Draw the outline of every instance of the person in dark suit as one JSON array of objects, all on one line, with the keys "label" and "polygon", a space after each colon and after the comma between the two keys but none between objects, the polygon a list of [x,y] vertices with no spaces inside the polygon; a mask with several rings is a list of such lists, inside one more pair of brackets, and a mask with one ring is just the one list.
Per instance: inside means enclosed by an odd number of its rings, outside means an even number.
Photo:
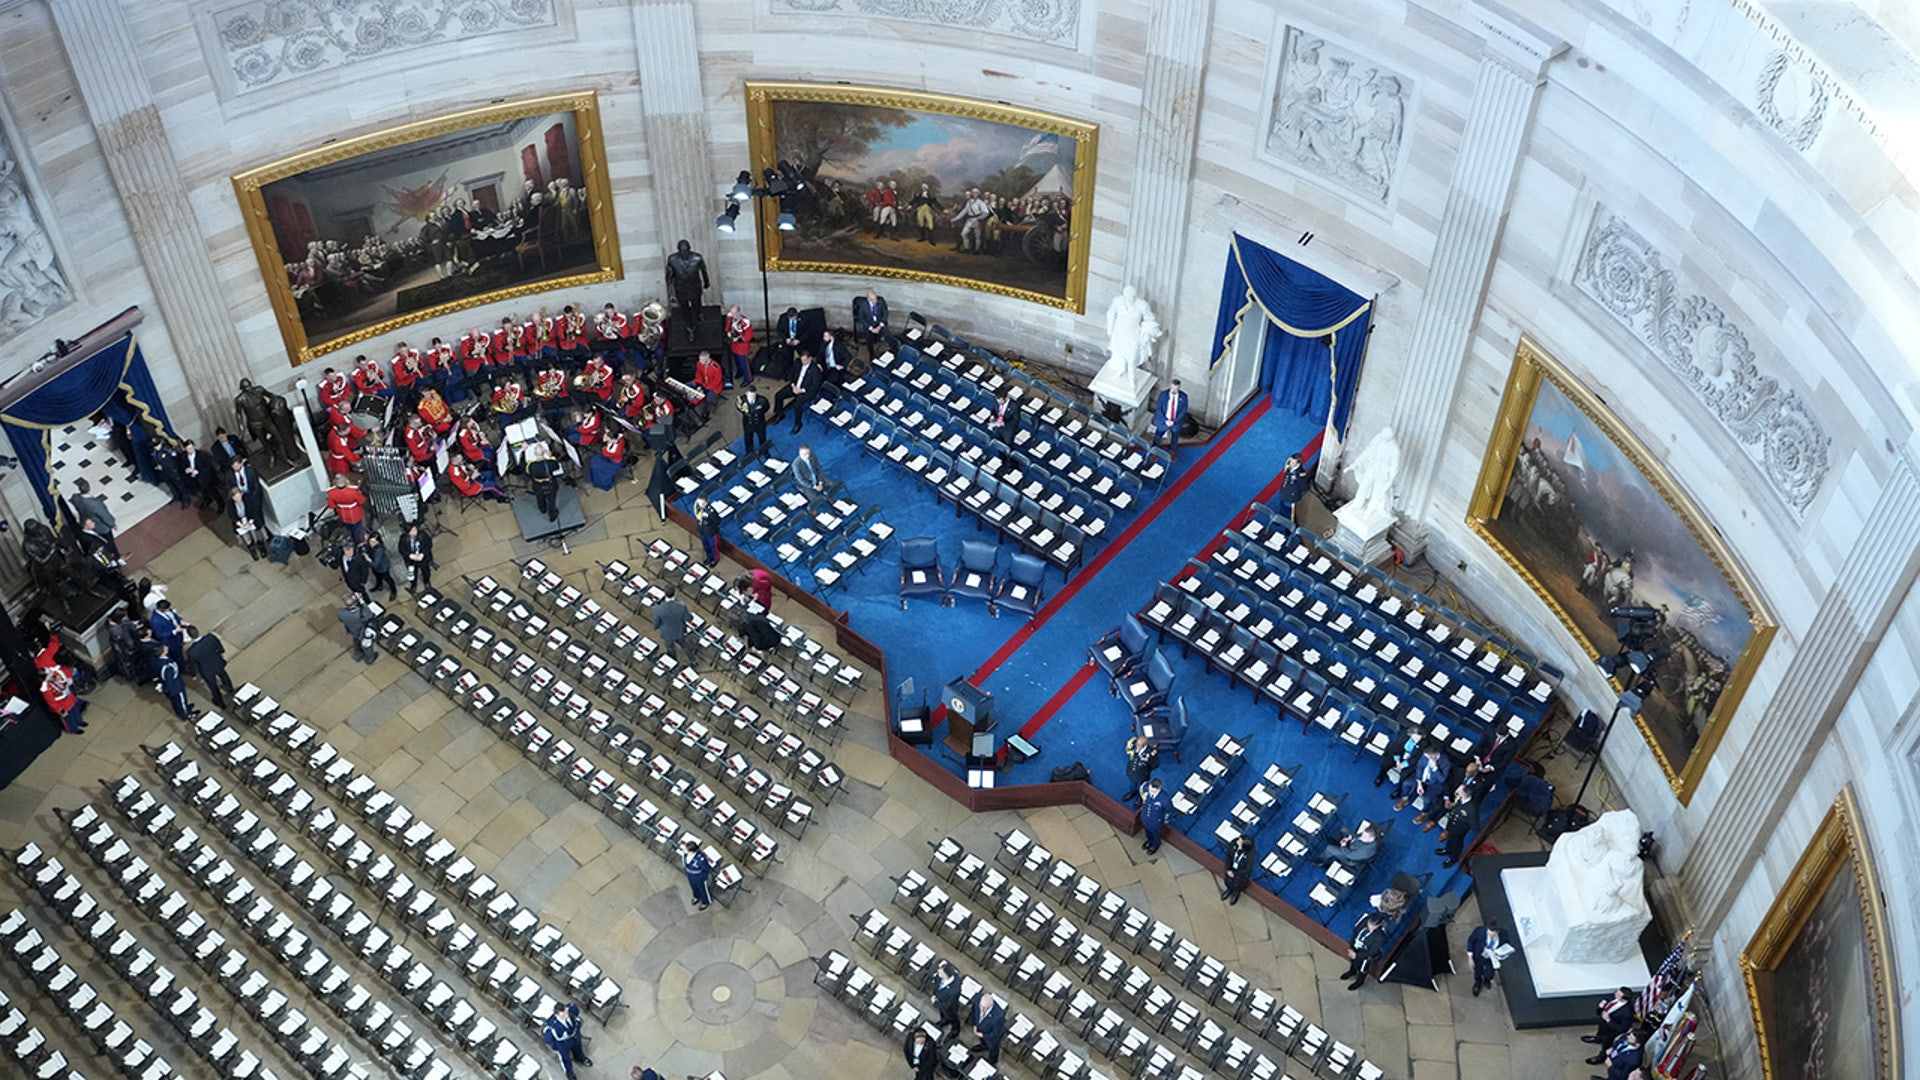
[{"label": "person in dark suit", "polygon": [[234,459],[230,470],[234,488],[240,491],[247,518],[255,523],[264,533],[267,527],[264,516],[265,487],[260,477],[244,455]]},{"label": "person in dark suit", "polygon": [[[1606,1053],[1604,1059],[1608,1066],[1605,1076],[1594,1076],[1592,1080],[1628,1080],[1629,1076],[1641,1067],[1644,1056],[1642,1045],[1644,1041],[1640,1029],[1629,1029]],[[1590,1064],[1599,1064],[1595,1059],[1588,1059]]]},{"label": "person in dark suit", "polygon": [[1154,430],[1152,445],[1157,447],[1163,435],[1167,437],[1169,451],[1177,454],[1180,436],[1189,412],[1189,397],[1181,388],[1181,380],[1175,379],[1155,400],[1153,420]]},{"label": "person in dark suit", "polygon": [[399,540],[398,546],[408,577],[409,592],[416,594],[423,588],[432,589],[431,572],[434,566],[431,533],[417,521],[410,524]]},{"label": "person in dark suit", "polygon": [[90,518],[109,533],[117,527],[117,521],[108,508],[104,499],[92,493],[91,484],[85,479],[78,479],[75,484],[77,493],[68,500],[72,507],[76,519]]},{"label": "person in dark suit", "polygon": [[184,464],[178,445],[170,438],[162,437],[155,440],[152,455],[155,467],[170,496],[171,504],[189,508],[192,504],[192,491],[185,475]]},{"label": "person in dark suit", "polygon": [[770,406],[768,400],[759,394],[753,384],[748,384],[736,404],[742,415],[743,454],[748,455],[754,453],[757,446],[763,449],[770,448],[771,444],[766,431]]},{"label": "person in dark suit", "polygon": [[850,351],[841,347],[831,329],[822,333],[821,354],[822,375],[824,384],[837,388],[845,382]]},{"label": "person in dark suit", "polygon": [[212,456],[191,440],[187,440],[181,448],[181,467],[190,491],[198,496],[201,509],[212,509],[222,504],[221,494],[223,482]]},{"label": "person in dark suit", "polygon": [[1498,777],[1513,760],[1520,748],[1520,740],[1508,731],[1504,726],[1482,736],[1471,751],[1472,757],[1480,762],[1482,772],[1493,777]]},{"label": "person in dark suit", "polygon": [[1009,391],[1003,388],[998,397],[993,412],[986,425],[989,432],[1004,445],[1011,447],[1021,422],[1020,409],[1014,402]]},{"label": "person in dark suit", "polygon": [[342,548],[340,567],[346,587],[364,603],[370,601],[370,584],[372,577],[371,561],[362,550],[349,543]]},{"label": "person in dark suit", "polygon": [[821,387],[823,378],[821,370],[810,352],[801,352],[799,365],[789,384],[780,391],[775,400],[775,411],[784,415],[783,410],[790,409],[792,413],[791,433],[798,434],[809,406]]},{"label": "person in dark suit", "polygon": [[941,959],[936,965],[930,998],[938,1017],[938,1024],[943,1038],[960,1032],[959,1008],[963,984],[959,973],[948,961]]},{"label": "person in dark suit", "polygon": [[235,460],[244,459],[248,454],[243,442],[221,427],[216,429],[215,438],[209,450],[214,462],[218,482],[223,486],[230,486],[232,482],[232,465]]},{"label": "person in dark suit", "polygon": [[[1634,991],[1629,987],[1619,987],[1611,996],[1600,1001],[1596,1007],[1598,1025],[1595,1034],[1582,1036],[1582,1041],[1610,1048],[1634,1023]],[[1589,1060],[1588,1064],[1598,1064],[1605,1060],[1603,1052]]]},{"label": "person in dark suit", "polygon": [[987,1063],[997,1065],[1002,1041],[1006,1034],[1007,1018],[1004,1005],[990,990],[983,990],[975,1000],[971,1013],[974,1033],[980,1040],[980,1051]]},{"label": "person in dark suit", "polygon": [[652,624],[668,656],[680,660],[679,652],[681,643],[687,636],[690,619],[690,613],[686,606],[676,598],[674,586],[669,585],[664,588],[664,599],[653,608]]},{"label": "person in dark suit", "polygon": [[1358,870],[1372,861],[1379,854],[1380,844],[1378,830],[1371,821],[1362,820],[1351,830],[1344,831],[1329,844],[1325,852],[1325,865],[1340,864],[1351,870]]},{"label": "person in dark suit", "polygon": [[267,545],[264,527],[247,513],[242,491],[233,489],[228,492],[228,513],[237,538],[248,551],[252,559],[257,561],[267,555]]},{"label": "person in dark suit", "polygon": [[903,1048],[905,1060],[910,1070],[910,1080],[932,1080],[937,1074],[939,1058],[937,1045],[930,1039],[924,1028],[917,1028],[906,1036]]},{"label": "person in dark suit", "polygon": [[1161,844],[1161,834],[1170,810],[1170,800],[1158,779],[1152,779],[1142,788],[1140,794],[1141,801],[1140,818],[1146,837],[1142,847],[1150,855],[1156,853]]},{"label": "person in dark suit", "polygon": [[792,463],[790,470],[791,477],[799,494],[807,501],[808,506],[811,511],[818,500],[824,498],[825,481],[817,458],[809,445],[802,445]]},{"label": "person in dark suit", "polygon": [[801,339],[801,320],[796,308],[789,307],[777,321],[777,331],[781,345],[778,351],[790,370],[797,363]]},{"label": "person in dark suit", "polygon": [[1239,898],[1250,883],[1255,865],[1255,850],[1252,838],[1243,834],[1237,838],[1228,850],[1221,898],[1231,905],[1237,904]]},{"label": "person in dark suit", "polygon": [[1369,911],[1360,918],[1350,939],[1348,953],[1350,964],[1340,978],[1350,980],[1347,989],[1357,991],[1367,979],[1366,967],[1382,952],[1386,943],[1383,917],[1376,911]]},{"label": "person in dark suit", "polygon": [[1457,786],[1449,798],[1444,816],[1440,819],[1442,844],[1435,849],[1435,853],[1444,855],[1443,867],[1450,868],[1460,862],[1467,837],[1478,828],[1481,812],[1481,787],[1470,777]]},{"label": "person in dark suit", "polygon": [[1478,996],[1483,988],[1493,985],[1501,959],[1499,951],[1507,945],[1499,923],[1491,921],[1474,929],[1468,937],[1467,948],[1473,967],[1474,977],[1471,992],[1473,996]]},{"label": "person in dark suit", "polygon": [[1128,740],[1126,746],[1126,772],[1129,782],[1127,794],[1124,801],[1130,804],[1138,804],[1141,800],[1141,791],[1150,779],[1159,762],[1158,750],[1152,741],[1142,736],[1135,736]]},{"label": "person in dark suit", "polygon": [[224,645],[216,635],[210,634],[202,636],[196,627],[189,625],[184,627],[186,646],[186,674],[199,675],[206,683],[211,700],[216,708],[225,707],[225,696],[235,692],[234,684],[227,669]]},{"label": "person in dark suit", "polygon": [[867,346],[869,359],[878,354],[885,345],[889,336],[888,325],[888,307],[886,299],[880,296],[870,287],[861,295],[855,297],[852,303],[853,325],[859,342]]}]

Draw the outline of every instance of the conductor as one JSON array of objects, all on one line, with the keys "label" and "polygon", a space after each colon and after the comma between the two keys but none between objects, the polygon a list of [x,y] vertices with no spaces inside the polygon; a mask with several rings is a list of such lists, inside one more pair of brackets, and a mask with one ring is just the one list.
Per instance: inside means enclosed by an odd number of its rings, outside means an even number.
[{"label": "conductor", "polygon": [[556,464],[552,457],[551,449],[544,442],[536,441],[528,445],[526,471],[529,478],[539,511],[547,516],[549,521],[556,521],[558,516],[557,501],[558,477]]}]

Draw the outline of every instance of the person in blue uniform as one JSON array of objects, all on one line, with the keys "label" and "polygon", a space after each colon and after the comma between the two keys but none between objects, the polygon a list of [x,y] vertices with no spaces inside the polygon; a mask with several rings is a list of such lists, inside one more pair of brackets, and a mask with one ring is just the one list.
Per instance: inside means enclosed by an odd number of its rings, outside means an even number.
[{"label": "person in blue uniform", "polygon": [[1161,844],[1161,834],[1170,809],[1170,801],[1158,779],[1149,781],[1141,790],[1141,802],[1140,817],[1146,837],[1142,848],[1149,854],[1156,853]]},{"label": "person in blue uniform", "polygon": [[1126,743],[1126,773],[1130,784],[1125,800],[1129,804],[1140,802],[1140,791],[1149,780],[1160,762],[1157,748],[1152,741],[1142,736],[1134,736]]},{"label": "person in blue uniform", "polygon": [[542,1031],[542,1041],[559,1056],[567,1080],[575,1079],[574,1064],[591,1065],[592,1061],[584,1052],[579,1008],[575,1003],[557,1004],[553,1013],[546,1022]]},{"label": "person in blue uniform", "polygon": [[694,840],[686,840],[682,848],[683,867],[695,902],[700,910],[707,910],[711,902],[709,884],[713,865]]}]

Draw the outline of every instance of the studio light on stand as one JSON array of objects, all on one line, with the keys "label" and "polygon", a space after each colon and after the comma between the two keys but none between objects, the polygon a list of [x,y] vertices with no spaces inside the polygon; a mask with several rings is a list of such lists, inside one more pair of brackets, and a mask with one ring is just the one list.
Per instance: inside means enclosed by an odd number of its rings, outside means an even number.
[{"label": "studio light on stand", "polygon": [[1618,644],[1616,653],[1598,658],[1595,665],[1608,679],[1625,687],[1593,747],[1591,761],[1582,783],[1573,800],[1554,815],[1559,819],[1550,829],[1555,836],[1583,828],[1596,818],[1583,804],[1584,796],[1592,780],[1611,732],[1622,715],[1637,716],[1647,699],[1657,688],[1656,672],[1667,653],[1658,644],[1658,635],[1666,620],[1663,610],[1644,606],[1615,606],[1609,610]]},{"label": "studio light on stand", "polygon": [[[755,203],[757,212],[764,213],[759,200],[773,199],[777,206],[773,220],[775,229],[784,233],[797,230],[797,196],[808,187],[804,176],[788,161],[782,160],[762,171],[763,184],[756,186],[751,170],[740,171],[725,198],[722,211],[715,221],[716,230],[727,235],[736,232],[741,206],[751,201]],[[758,258],[763,284],[763,326],[772,327],[765,233],[756,221],[755,232]]]}]

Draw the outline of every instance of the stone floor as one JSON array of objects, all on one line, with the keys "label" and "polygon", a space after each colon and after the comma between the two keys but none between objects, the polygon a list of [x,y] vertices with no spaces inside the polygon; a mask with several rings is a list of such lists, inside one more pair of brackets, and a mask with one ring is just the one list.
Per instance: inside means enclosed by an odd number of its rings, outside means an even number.
[{"label": "stone floor", "polygon": [[[251,560],[221,534],[202,528],[156,558],[146,572],[165,582],[188,619],[227,642],[234,678],[259,684],[385,784],[476,861],[623,981],[627,1003],[606,1026],[589,1023],[597,1065],[586,1076],[624,1076],[627,1064],[644,1062],[674,1076],[724,1069],[729,1079],[882,1076],[901,1072],[897,1047],[881,1039],[836,1001],[815,995],[809,957],[850,944],[851,915],[888,902],[895,875],[926,863],[929,841],[954,834],[974,849],[991,848],[995,835],[1018,826],[1269,988],[1398,1078],[1428,1080],[1587,1077],[1577,1032],[1516,1033],[1497,994],[1470,997],[1466,977],[1444,979],[1440,993],[1372,983],[1354,994],[1337,977],[1345,963],[1253,904],[1223,907],[1212,878],[1170,847],[1153,859],[1100,820],[1077,809],[969,816],[887,757],[875,689],[856,703],[857,723],[831,755],[849,773],[849,787],[800,842],[787,841],[784,862],[732,907],[694,913],[681,874],[388,657],[369,667],[350,662],[334,611],[338,578],[308,558],[288,568]],[[62,740],[0,797],[0,845],[11,847],[59,832],[52,811],[99,797],[99,780],[132,771],[154,779],[138,746],[187,735],[154,692],[112,681],[94,695],[89,733]],[[612,493],[586,492],[589,528],[575,537],[571,555],[529,549],[503,507],[448,515],[460,535],[439,537],[440,581],[451,586],[470,573],[512,574],[511,561],[537,553],[554,567],[580,574],[602,559],[632,559],[657,534],[697,547],[646,509],[640,485],[627,482]],[[0,875],[0,905],[24,904],[44,926],[53,918],[11,873]],[[65,951],[98,984],[111,978],[76,941]],[[26,990],[16,967],[0,964],[0,987]],[[1471,903],[1455,923],[1456,954],[1475,915]],[[83,1058],[83,1073],[108,1076],[109,1066]],[[135,1027],[158,1028],[157,1017],[134,1014]],[[198,1065],[184,1048],[172,1060]],[[1521,834],[1495,842],[1527,845]]]}]

